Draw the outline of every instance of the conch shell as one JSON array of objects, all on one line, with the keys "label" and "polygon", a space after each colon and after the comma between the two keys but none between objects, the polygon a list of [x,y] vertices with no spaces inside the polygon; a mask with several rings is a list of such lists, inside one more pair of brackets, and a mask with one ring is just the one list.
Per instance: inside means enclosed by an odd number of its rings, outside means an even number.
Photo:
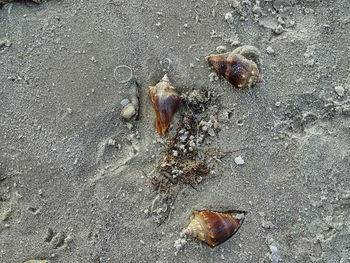
[{"label": "conch shell", "polygon": [[184,231],[185,234],[196,238],[200,241],[207,243],[210,247],[214,247],[220,244],[232,236],[239,228],[243,222],[245,216],[245,212],[239,211],[216,212],[212,211],[194,211],[194,217],[188,226]]},{"label": "conch shell", "polygon": [[178,107],[181,99],[180,95],[176,93],[175,88],[171,85],[169,80],[166,74],[165,74],[161,81],[155,86],[149,86],[149,93],[152,105],[154,109],[156,116],[156,128],[160,136],[164,135],[172,119],[174,114]]},{"label": "conch shell", "polygon": [[219,73],[234,86],[239,89],[252,86],[259,82],[263,81],[259,73],[258,67],[254,61],[248,59],[241,55],[231,52],[227,53],[215,55],[211,55],[206,57],[206,61],[214,67],[218,73]]}]

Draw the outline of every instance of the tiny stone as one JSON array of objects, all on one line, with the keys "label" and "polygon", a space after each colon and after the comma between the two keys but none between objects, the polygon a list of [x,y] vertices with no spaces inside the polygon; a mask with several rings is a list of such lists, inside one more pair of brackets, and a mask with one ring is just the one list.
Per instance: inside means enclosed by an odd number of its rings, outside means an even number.
[{"label": "tiny stone", "polygon": [[282,25],[280,23],[277,27],[273,28],[273,32],[278,35],[284,32],[284,29]]},{"label": "tiny stone", "polygon": [[174,150],[173,151],[173,156],[177,157],[178,155],[178,151]]},{"label": "tiny stone", "polygon": [[271,257],[270,255],[271,261],[271,263],[279,263],[281,261],[281,257],[277,247],[272,245],[270,245]]},{"label": "tiny stone", "polygon": [[229,3],[230,1],[230,6],[233,8],[238,8],[240,4],[237,0],[230,0]]},{"label": "tiny stone", "polygon": [[215,120],[214,125],[214,129],[218,129],[220,125],[218,121]]},{"label": "tiny stone", "polygon": [[185,142],[187,138],[187,135],[181,135],[180,138],[181,142]]},{"label": "tiny stone", "polygon": [[242,157],[240,156],[239,156],[235,158],[235,163],[238,165],[243,165],[245,163]]},{"label": "tiny stone", "polygon": [[113,146],[117,143],[116,142],[115,140],[110,138],[107,142],[107,145],[112,146]]},{"label": "tiny stone", "polygon": [[210,82],[217,81],[219,79],[216,73],[214,72],[213,72],[209,74],[209,78]]},{"label": "tiny stone", "polygon": [[334,88],[334,89],[338,96],[340,97],[344,96],[345,91],[343,87],[341,86],[337,86],[335,87]]},{"label": "tiny stone", "polygon": [[226,47],[222,45],[220,47],[219,45],[216,49],[216,50],[218,53],[222,53],[226,51]]},{"label": "tiny stone", "polygon": [[275,104],[276,107],[279,107],[281,104],[280,100],[279,102],[278,100]]},{"label": "tiny stone", "polygon": [[275,53],[274,49],[270,46],[269,45],[266,49],[267,53],[270,54],[270,55]]},{"label": "tiny stone", "polygon": [[209,129],[208,130],[208,134],[213,137],[214,135],[215,137],[215,133],[213,129],[211,128]]},{"label": "tiny stone", "polygon": [[69,114],[73,113],[72,112],[72,109],[71,108],[67,108],[68,115]]},{"label": "tiny stone", "polygon": [[130,101],[130,100],[126,98],[124,99],[119,103],[124,107],[131,102]]},{"label": "tiny stone", "polygon": [[144,245],[146,243],[142,240],[140,240],[140,243]]},{"label": "tiny stone", "polygon": [[180,238],[176,240],[175,240],[174,244],[175,250],[176,248],[175,255],[176,257],[177,255],[185,244],[187,243],[186,238]]},{"label": "tiny stone", "polygon": [[230,13],[226,13],[225,15],[225,19],[229,24],[233,23],[233,18],[232,13],[228,12]]}]

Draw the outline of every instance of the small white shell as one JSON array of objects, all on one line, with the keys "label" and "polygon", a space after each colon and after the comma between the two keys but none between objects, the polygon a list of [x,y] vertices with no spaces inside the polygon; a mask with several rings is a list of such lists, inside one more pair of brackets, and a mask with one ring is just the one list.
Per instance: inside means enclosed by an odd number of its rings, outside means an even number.
[{"label": "small white shell", "polygon": [[134,103],[130,103],[126,105],[122,110],[120,114],[121,118],[125,120],[130,120],[136,113],[136,105],[135,107]]}]

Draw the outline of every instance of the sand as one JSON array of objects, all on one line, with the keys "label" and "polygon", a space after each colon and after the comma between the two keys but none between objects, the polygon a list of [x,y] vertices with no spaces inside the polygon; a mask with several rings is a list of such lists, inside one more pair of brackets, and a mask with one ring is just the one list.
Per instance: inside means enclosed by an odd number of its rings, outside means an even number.
[{"label": "sand", "polygon": [[[50,262],[344,262],[349,262],[350,252],[350,136],[350,61],[349,43],[350,33],[350,4],[348,0],[324,1],[319,0],[221,1],[139,1],[135,0],[61,1],[51,0],[39,4],[29,1],[16,1],[4,4],[0,11],[0,262],[24,262],[30,260],[46,260]],[[219,129],[205,141],[205,146],[212,146],[227,154],[213,169],[209,177],[198,185],[197,190],[185,185],[179,193],[168,218],[158,227],[155,211],[161,211],[164,205],[144,175],[151,172],[161,156],[166,138],[161,139],[155,129],[155,117],[148,95],[148,86],[156,84],[165,73],[180,93],[193,89],[210,91],[215,98],[207,109],[209,113],[215,112],[219,116]],[[203,209],[234,209],[247,211],[244,223],[233,237],[213,249],[190,238],[182,242],[180,234],[190,221],[193,211]],[[259,65],[264,82],[241,91],[234,88],[205,62],[205,55],[231,50],[244,45],[254,45],[260,52]],[[140,119],[127,122],[120,119],[121,101],[132,96],[128,83],[130,75],[139,82]],[[182,104],[169,131],[173,133],[187,107]]]}]

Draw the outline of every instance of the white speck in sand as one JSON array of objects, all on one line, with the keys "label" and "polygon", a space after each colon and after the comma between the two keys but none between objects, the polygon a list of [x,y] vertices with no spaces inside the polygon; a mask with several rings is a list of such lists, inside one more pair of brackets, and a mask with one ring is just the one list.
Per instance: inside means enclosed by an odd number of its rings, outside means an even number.
[{"label": "white speck in sand", "polygon": [[243,158],[240,156],[239,156],[235,158],[235,163],[238,165],[243,165],[245,163]]}]

